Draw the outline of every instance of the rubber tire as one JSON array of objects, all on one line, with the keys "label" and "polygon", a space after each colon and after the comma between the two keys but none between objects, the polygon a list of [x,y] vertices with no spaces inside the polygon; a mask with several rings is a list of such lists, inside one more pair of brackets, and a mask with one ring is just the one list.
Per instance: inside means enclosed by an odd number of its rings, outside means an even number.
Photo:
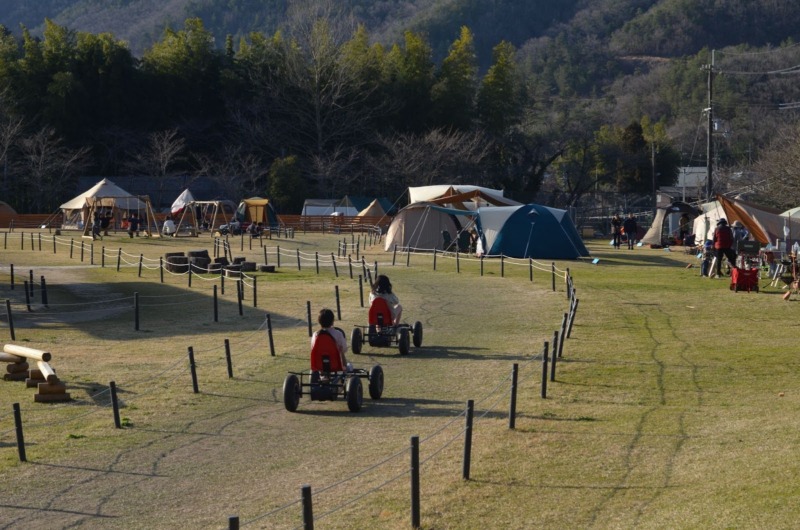
[{"label": "rubber tire", "polygon": [[404,327],[399,330],[398,347],[401,355],[408,355],[410,351],[410,333],[408,327]]},{"label": "rubber tire", "polygon": [[372,400],[379,400],[382,396],[384,388],[384,374],[381,365],[375,365],[370,369],[369,376],[369,394]]},{"label": "rubber tire", "polygon": [[356,412],[360,411],[363,401],[363,388],[360,377],[356,376],[351,376],[347,382],[346,395],[348,409],[352,412]]},{"label": "rubber tire", "polygon": [[284,404],[287,411],[291,412],[295,412],[298,407],[301,395],[301,390],[300,383],[296,375],[290,374],[285,379],[283,387],[283,392]]},{"label": "rubber tire", "polygon": [[423,327],[422,322],[416,321],[413,327],[413,343],[416,349],[417,348],[421,347],[423,339]]},{"label": "rubber tire", "polygon": [[363,334],[361,328],[354,328],[351,334],[351,348],[354,354],[360,354],[362,350],[363,340]]}]

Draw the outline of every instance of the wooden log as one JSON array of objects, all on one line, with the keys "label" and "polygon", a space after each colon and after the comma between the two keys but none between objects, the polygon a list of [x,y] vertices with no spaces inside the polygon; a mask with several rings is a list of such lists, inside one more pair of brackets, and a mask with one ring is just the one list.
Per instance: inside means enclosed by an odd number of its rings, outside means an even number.
[{"label": "wooden log", "polygon": [[41,372],[45,379],[49,383],[56,383],[59,381],[54,369],[47,363],[43,361],[37,361],[38,368]]},{"label": "wooden log", "polygon": [[71,397],[69,393],[57,394],[42,394],[38,393],[34,395],[34,401],[39,403],[52,402],[57,402],[70,401]]},{"label": "wooden log", "polygon": [[39,369],[30,369],[28,373],[29,378],[32,379],[37,379],[41,381],[45,381],[45,377]]},{"label": "wooden log", "polygon": [[37,384],[38,393],[43,394],[62,394],[66,392],[66,384],[63,382],[52,383],[40,382]]},{"label": "wooden log", "polygon": [[35,379],[28,377],[29,378],[25,379],[25,383],[27,388],[37,388],[40,383],[47,382],[43,379]]},{"label": "wooden log", "polygon": [[3,350],[6,353],[40,361],[50,362],[51,358],[51,353],[36,349],[10,344],[5,344]]},{"label": "wooden log", "polygon": [[13,374],[17,373],[26,372],[29,370],[29,365],[26,361],[21,363],[11,363],[7,365],[6,369],[9,374]]},{"label": "wooden log", "polygon": [[3,352],[0,352],[0,362],[16,363],[25,361],[25,358],[7,353]]},{"label": "wooden log", "polygon": [[27,373],[25,372],[19,372],[21,373],[5,374],[4,373],[3,380],[8,381],[25,381],[27,378]]}]

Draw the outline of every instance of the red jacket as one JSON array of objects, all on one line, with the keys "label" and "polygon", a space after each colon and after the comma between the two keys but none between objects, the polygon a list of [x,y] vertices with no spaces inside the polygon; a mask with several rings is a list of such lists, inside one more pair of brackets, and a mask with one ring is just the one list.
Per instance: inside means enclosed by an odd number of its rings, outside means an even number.
[{"label": "red jacket", "polygon": [[714,249],[724,249],[731,248],[733,244],[733,235],[732,231],[730,227],[726,225],[722,225],[715,229],[713,238],[714,244]]}]

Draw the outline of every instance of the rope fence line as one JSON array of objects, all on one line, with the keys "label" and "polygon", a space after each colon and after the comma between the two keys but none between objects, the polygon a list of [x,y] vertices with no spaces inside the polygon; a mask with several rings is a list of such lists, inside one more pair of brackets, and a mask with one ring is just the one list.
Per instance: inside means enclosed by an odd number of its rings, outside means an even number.
[{"label": "rope fence line", "polygon": [[[319,494],[326,492],[345,483],[356,479],[365,474],[382,466],[387,463],[408,453],[408,450],[402,450],[366,468],[347,478],[330,485],[317,492]],[[383,483],[352,499],[315,518],[320,519],[341,510],[346,507],[360,500],[370,494],[403,477],[407,476],[408,471],[404,471],[387,480]],[[420,463],[427,463],[455,441],[458,437],[464,434],[468,429],[462,428],[454,435],[448,439]],[[155,377],[149,377],[141,381],[149,383],[166,373],[173,370],[177,367],[182,366],[182,372],[186,372],[189,368],[186,358],[181,359]],[[277,508],[248,521],[248,524],[254,522],[258,521],[275,514],[299,503],[301,501],[297,500]],[[461,412],[431,434],[423,440],[427,441],[440,434],[463,416],[466,412]],[[500,400],[507,396],[507,392],[501,392],[491,403],[483,414],[478,417],[478,419],[485,418],[496,407]],[[482,403],[487,400],[507,383],[511,376],[507,375],[490,391],[478,403]],[[305,258],[311,254],[295,250],[295,252],[286,255],[294,257],[299,261],[308,261],[312,258]],[[306,327],[302,318],[294,318],[290,316],[283,316],[283,320],[288,321],[290,318],[294,323],[294,327]],[[129,263],[121,258],[121,253],[112,255],[127,263],[125,265],[138,266],[142,266],[143,260],[142,256],[136,256],[137,263]],[[239,343],[248,341],[252,337],[261,331],[266,324],[266,320],[262,324],[247,337],[242,338]],[[319,254],[314,254],[314,261],[318,264],[325,263],[327,257],[320,261]],[[150,385],[150,391],[143,394],[137,395],[137,398],[157,391],[154,385]],[[543,265],[537,263],[537,267],[542,267],[538,270],[556,271],[554,263],[550,269],[545,269]],[[206,361],[201,365],[206,365],[217,364],[221,359],[210,361]],[[528,364],[534,361],[535,356],[531,356],[526,360],[524,364]],[[526,265],[530,267],[533,262],[531,260],[525,263],[516,263],[519,265]],[[332,256],[330,260],[331,265],[335,265],[337,262],[336,258]],[[568,279],[568,268],[564,271],[558,271],[564,273],[564,279]],[[87,413],[87,415],[107,406],[103,405]],[[278,246],[275,253],[279,256],[283,254]],[[91,397],[101,396],[108,391],[103,391]],[[218,351],[217,347],[201,351]],[[246,276],[241,280],[244,285],[247,278],[255,278]],[[154,296],[151,298],[165,298],[168,296]],[[180,277],[188,273],[173,274]],[[131,382],[130,385],[141,384],[141,382]],[[65,422],[74,421],[71,419],[64,419]],[[175,295],[188,297],[189,293],[182,295]],[[363,261],[357,264],[363,267]],[[352,263],[348,257],[348,264]],[[515,263],[509,260],[510,265]],[[546,355],[543,352],[539,357]],[[216,281],[215,277],[210,281]],[[478,260],[469,259],[473,262]],[[177,303],[169,305],[179,305]]]}]

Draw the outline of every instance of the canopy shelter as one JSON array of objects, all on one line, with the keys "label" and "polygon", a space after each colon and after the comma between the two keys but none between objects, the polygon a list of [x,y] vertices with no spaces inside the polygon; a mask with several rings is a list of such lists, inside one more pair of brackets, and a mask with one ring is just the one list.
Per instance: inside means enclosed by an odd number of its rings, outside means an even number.
[{"label": "canopy shelter", "polygon": [[715,200],[701,205],[702,214],[695,220],[694,231],[706,240],[712,240],[717,221],[722,218],[726,219],[729,225],[736,221],[740,221],[749,234],[750,238],[764,245],[775,244],[778,240],[794,242],[800,239],[800,215],[795,219],[794,214],[784,215],[792,210],[781,213],[777,210],[769,207],[755,205],[751,203],[737,199],[733,199],[718,195]]},{"label": "canopy shelter", "polygon": [[335,206],[338,201],[335,199],[306,199],[303,206],[301,214],[303,216],[308,216],[329,215],[335,212]]},{"label": "canopy shelter", "polygon": [[[520,203],[504,197],[503,190],[499,190],[472,185],[459,185],[434,185],[408,188],[409,198],[409,203],[428,201],[434,201],[441,204],[440,199],[451,198],[451,203],[461,202],[463,206],[473,209],[489,204],[498,205],[519,205]],[[472,192],[480,192],[468,197],[463,197],[459,200],[458,196],[465,194],[469,194]]]},{"label": "canopy shelter", "polygon": [[113,221],[118,225],[133,212],[137,212],[138,217],[144,221],[141,230],[149,234],[158,237],[159,231],[148,196],[134,196],[107,179],[103,179],[91,188],[60,206],[64,216],[62,229],[82,229],[84,237],[91,237],[91,224],[96,215],[106,215],[110,213]]},{"label": "canopy shelter", "polygon": [[686,213],[692,221],[698,217],[700,213],[697,209],[689,204],[680,201],[676,201],[665,207],[659,207],[656,212],[653,222],[641,240],[641,244],[654,245],[670,245],[672,240],[672,233],[677,230],[672,228],[678,226],[678,219],[682,214]]},{"label": "canopy shelter", "polygon": [[575,259],[590,255],[566,210],[557,209],[535,204],[528,204],[516,206],[483,207],[478,210],[478,222],[480,245],[490,257],[500,255],[517,258],[556,259]]}]

